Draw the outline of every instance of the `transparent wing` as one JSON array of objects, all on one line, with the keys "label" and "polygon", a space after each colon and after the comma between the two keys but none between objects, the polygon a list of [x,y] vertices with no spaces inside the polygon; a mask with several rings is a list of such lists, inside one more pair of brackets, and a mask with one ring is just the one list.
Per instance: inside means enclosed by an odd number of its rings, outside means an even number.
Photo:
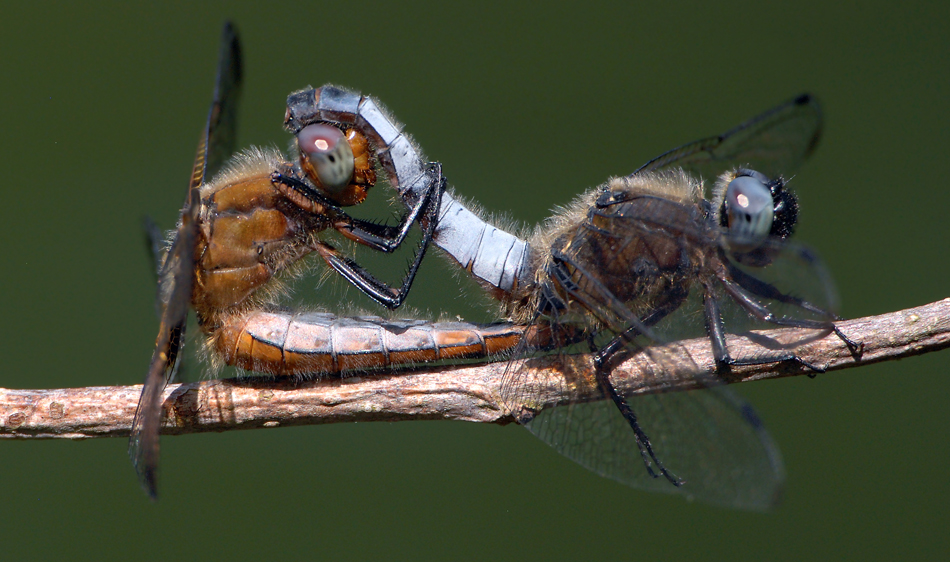
[{"label": "transparent wing", "polygon": [[[775,238],[765,245],[772,262],[766,267],[743,266],[731,260],[722,249],[723,234],[696,217],[690,220],[690,206],[668,200],[654,200],[654,206],[596,209],[576,231],[570,245],[562,249],[557,258],[570,265],[571,276],[559,277],[557,283],[574,310],[549,320],[554,323],[580,321],[569,315],[594,317],[600,332],[591,336],[595,348],[600,349],[625,329],[639,324],[641,328],[625,345],[626,353],[646,356],[652,368],[641,377],[657,377],[652,386],[665,386],[671,373],[699,371],[681,368],[683,361],[693,362],[689,355],[668,352],[679,347],[654,345],[707,336],[702,281],[677,279],[675,274],[653,270],[661,264],[675,265],[688,255],[691,260],[722,260],[731,280],[778,318],[831,321],[835,300],[833,286],[820,261],[807,249]],[[520,406],[541,412],[526,425],[533,433],[565,455],[597,473],[641,489],[674,493],[717,505],[759,511],[771,508],[779,498],[784,475],[779,453],[751,407],[726,388],[717,377],[705,377],[691,381],[702,390],[641,396],[620,389],[662,464],[686,483],[678,488],[665,478],[653,478],[645,466],[632,428],[610,400],[591,400],[591,391],[581,394],[576,403],[546,408],[539,405],[549,404],[529,370],[513,366],[503,385],[503,398],[514,412]],[[747,329],[777,327],[756,318],[723,289],[718,297],[727,333],[743,333]],[[560,392],[595,386],[583,374],[566,377]],[[709,285],[715,286],[717,267],[702,270]],[[610,288],[629,291],[630,301]],[[685,291],[681,298],[671,296],[677,291]]]},{"label": "transparent wing", "polygon": [[[771,252],[773,256],[771,263],[763,267],[746,266],[729,259],[727,264],[730,281],[739,287],[745,295],[764,307],[776,318],[823,322],[831,322],[837,319],[838,305],[838,296],[832,277],[818,256],[809,247],[785,241],[773,240]],[[726,331],[732,333],[741,333],[754,329],[775,329],[775,324],[755,319],[732,295],[723,294],[720,299]]]},{"label": "transparent wing", "polygon": [[[222,166],[236,151],[237,112],[243,76],[242,52],[237,31],[231,22],[226,22],[223,29],[213,100],[209,113],[208,122],[205,133],[208,146],[205,159],[205,170],[201,173],[202,179],[194,185],[201,185],[206,177],[210,179],[220,170]],[[199,155],[196,159],[196,170],[198,166]]]},{"label": "transparent wing", "polygon": [[[689,499],[736,509],[766,511],[774,507],[780,498],[785,475],[779,451],[753,409],[715,377],[705,377],[691,381],[699,390],[635,395],[630,385],[617,387],[634,413],[660,463],[684,483],[678,487],[662,476],[656,477],[648,470],[634,431],[615,405],[597,386],[589,362],[564,356],[559,361],[561,377],[552,377],[542,361],[532,359],[512,361],[502,386],[502,399],[512,413],[536,436],[562,454],[597,474],[641,490],[681,495]],[[675,372],[697,372],[692,359],[681,346],[671,345],[649,347],[642,337],[626,348],[633,354],[641,354],[635,384],[653,388],[670,387]],[[567,395],[575,397],[573,402],[546,407]],[[691,307],[684,305],[676,314]]]},{"label": "transparent wing", "polygon": [[642,427],[665,466],[685,482],[676,487],[663,477],[654,478],[646,470],[633,431],[610,400],[548,408],[527,424],[528,429],[559,452],[597,474],[643,490],[683,495],[688,498],[725,507],[763,512],[774,507],[780,498],[784,479],[784,471],[779,451],[750,406],[728,388],[718,387],[692,391],[628,397],[627,401],[637,414]]},{"label": "transparent wing", "polygon": [[822,116],[817,100],[809,94],[804,94],[761,114],[723,134],[693,142],[668,151],[645,164],[631,175],[674,167],[681,167],[691,174],[708,181],[714,179],[724,172],[739,166],[754,169],[770,177],[792,174],[813,151],[819,140],[822,128]]},{"label": "transparent wing", "polygon": [[162,415],[161,398],[164,388],[174,376],[180,360],[188,309],[192,291],[194,256],[199,206],[199,187],[205,179],[215,172],[233,150],[236,110],[241,79],[241,56],[238,34],[229,21],[224,27],[213,102],[210,109],[208,120],[198,147],[186,201],[182,209],[176,234],[159,273],[160,299],[163,304],[158,337],[131,429],[129,453],[141,483],[150,497],[157,497],[157,469],[159,457],[159,435]]},{"label": "transparent wing", "polygon": [[[531,432],[561,453],[598,474],[639,489],[682,495],[689,499],[737,509],[765,511],[777,505],[785,475],[778,450],[752,408],[711,375],[690,381],[701,389],[639,396],[619,387],[661,463],[684,483],[680,487],[648,470],[633,429],[612,401],[606,399],[585,370],[584,362],[576,372],[568,371],[556,395],[574,394],[578,401],[553,407],[529,406],[551,403],[530,369],[531,361],[515,363],[503,386],[503,398],[514,412],[522,404],[539,413],[525,425]],[[637,336],[626,345],[627,354],[641,354],[646,366],[638,375],[640,383],[652,387],[668,387],[677,373],[698,371],[690,356],[677,345],[655,346],[651,344],[705,335],[702,300],[693,294],[651,327],[651,337]],[[616,319],[614,325],[624,325],[631,311],[626,307],[614,313],[613,295],[588,294],[588,302],[600,307],[598,313]],[[618,334],[608,328],[594,338],[598,349]]]}]

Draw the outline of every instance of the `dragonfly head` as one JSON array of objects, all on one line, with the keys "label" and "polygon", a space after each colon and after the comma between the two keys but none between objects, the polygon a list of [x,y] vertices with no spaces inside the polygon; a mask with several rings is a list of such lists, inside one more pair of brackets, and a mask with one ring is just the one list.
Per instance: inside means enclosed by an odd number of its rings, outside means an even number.
[{"label": "dragonfly head", "polygon": [[308,88],[288,95],[284,125],[295,137],[295,148],[299,155],[299,169],[322,194],[337,205],[348,206],[359,204],[366,198],[368,190],[376,183],[373,151],[367,138],[354,126],[355,115],[361,99],[359,94],[328,85],[318,89]]},{"label": "dragonfly head", "polygon": [[749,169],[738,169],[735,173],[720,179],[720,184],[728,181],[724,188],[719,216],[720,226],[724,228],[726,246],[736,260],[747,265],[762,266],[770,263],[781,242],[793,233],[798,213],[797,199],[793,193],[785,188],[785,181],[781,178],[770,179],[763,174]]}]

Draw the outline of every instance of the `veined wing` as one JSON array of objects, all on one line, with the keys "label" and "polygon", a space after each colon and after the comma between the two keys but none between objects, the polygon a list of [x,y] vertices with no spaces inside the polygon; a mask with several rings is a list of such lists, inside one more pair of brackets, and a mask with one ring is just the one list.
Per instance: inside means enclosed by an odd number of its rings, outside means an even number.
[{"label": "veined wing", "polygon": [[693,142],[668,151],[648,162],[632,174],[680,166],[693,175],[710,182],[721,174],[738,166],[750,168],[763,173],[770,178],[784,175],[787,179],[813,151],[819,140],[822,129],[822,116],[817,100],[809,94],[803,94],[745,122],[725,133]]},{"label": "veined wing", "polygon": [[775,328],[777,324],[754,319],[737,297],[754,299],[757,304],[762,306],[773,318],[797,320],[829,324],[838,318],[838,295],[830,274],[814,251],[807,247],[785,240],[769,240],[773,246],[771,263],[764,267],[752,267],[741,264],[731,259],[722,259],[727,268],[728,286],[723,283],[723,319],[728,333],[742,333],[749,330]]},{"label": "veined wing", "polygon": [[[656,465],[641,453],[641,445],[630,425],[611,400],[598,390],[588,363],[564,357],[560,363],[564,381],[552,382],[549,375],[533,375],[534,360],[514,360],[510,365],[501,389],[503,402],[516,417],[523,419],[525,407],[537,413],[524,424],[528,430],[560,453],[599,475],[645,491],[677,494],[689,499],[726,507],[754,511],[767,511],[775,507],[781,496],[785,476],[780,452],[752,408],[714,376],[691,381],[701,389],[653,394],[635,394],[633,389],[612,377],[613,383],[635,414],[659,461],[683,483],[677,487],[659,473]],[[672,384],[670,377],[677,372],[697,372],[690,354],[675,344],[654,347],[644,338],[638,338],[626,347],[630,355],[639,354],[641,369],[636,383],[659,388]],[[575,395],[575,400],[555,406],[546,405],[549,396]],[[614,333],[606,331],[598,338],[602,342]],[[551,384],[559,385],[559,390],[551,391]]]},{"label": "veined wing", "polygon": [[[611,400],[585,401],[544,408],[525,427],[561,453],[598,474],[639,489],[676,494],[725,507],[758,511],[770,510],[779,501],[785,476],[779,451],[752,408],[713,375],[692,381],[703,389],[643,395],[618,387],[665,468],[685,482],[677,487],[661,476],[656,479],[646,468],[633,430]],[[786,242],[776,249],[773,263],[765,268],[750,268],[730,262],[730,279],[778,318],[829,322],[834,301],[833,287],[820,262],[808,250]],[[697,372],[689,355],[674,344],[656,345],[691,337],[706,337],[702,295],[696,286],[689,295],[654,318],[649,309],[635,320],[648,327],[651,337],[638,336],[625,345],[628,355],[639,355],[646,368],[639,375],[644,385],[663,387],[674,372]],[[575,284],[578,301],[606,327],[597,339],[598,347],[618,334],[618,327],[629,326],[632,310],[597,279],[582,279]],[[725,329],[731,334],[769,325],[756,319],[733,298],[724,294],[720,299]],[[505,402],[510,405],[538,403],[538,396],[530,395],[524,372],[505,382]],[[654,233],[670,224],[631,220],[638,233]],[[815,331],[804,331],[800,342],[789,342],[792,347],[816,336]],[[687,233],[669,229],[671,238],[688,237]]]},{"label": "veined wing", "polygon": [[641,426],[664,465],[684,482],[676,487],[663,477],[654,477],[646,470],[633,430],[610,400],[574,404],[545,409],[526,425],[530,431],[564,455],[597,474],[646,491],[679,494],[691,499],[731,508],[765,512],[774,507],[780,498],[784,479],[784,470],[779,451],[752,408],[727,387],[720,386],[706,389],[626,397],[627,402],[637,415]]},{"label": "veined wing", "polygon": [[[210,180],[236,151],[237,112],[243,76],[243,67],[241,47],[237,31],[231,22],[226,22],[223,29],[213,100],[210,110],[204,138],[207,145],[207,151],[199,150],[196,157],[195,172],[191,185],[196,188],[206,180]],[[197,179],[198,160],[204,160],[204,169]],[[201,158],[202,151],[206,157]]]},{"label": "veined wing", "polygon": [[242,74],[242,65],[239,38],[232,24],[228,22],[224,26],[213,101],[210,109],[207,123],[199,143],[185,204],[182,209],[176,235],[159,273],[160,297],[164,307],[161,314],[159,333],[131,430],[129,452],[141,483],[150,497],[157,498],[157,469],[159,457],[159,435],[162,416],[161,399],[164,388],[174,376],[179,363],[193,284],[194,252],[197,233],[197,216],[200,205],[198,187],[219,168],[233,150],[236,113]]},{"label": "veined wing", "polygon": [[[573,234],[569,244],[556,244],[549,289],[557,288],[564,301],[594,317],[601,332],[592,335],[594,347],[617,346],[642,359],[647,368],[639,375],[652,388],[668,388],[677,372],[697,372],[691,358],[676,345],[654,345],[707,334],[703,295],[716,290],[728,331],[758,326],[745,305],[754,300],[778,318],[808,321],[830,329],[831,284],[819,261],[806,250],[777,238],[763,244],[773,262],[766,267],[748,267],[733,262],[722,249],[722,234],[703,220],[698,206],[652,196],[597,206]],[[642,442],[610,400],[592,400],[590,390],[574,403],[544,409],[526,425],[536,435],[562,453],[595,472],[641,489],[681,494],[707,502],[741,509],[766,510],[777,501],[784,475],[778,451],[752,409],[722,385],[716,376],[687,381],[703,390],[642,396],[613,382],[633,412],[657,457],[651,460],[643,455]],[[545,404],[533,391],[528,375],[518,373],[504,382],[505,401],[514,412],[519,405]],[[679,270],[688,255],[724,263],[720,279],[720,268],[710,267],[692,279],[689,268]],[[644,468],[644,460],[655,468],[658,461],[684,482],[680,487]],[[566,381],[571,390],[582,383]],[[613,339],[626,331],[628,338]]]}]

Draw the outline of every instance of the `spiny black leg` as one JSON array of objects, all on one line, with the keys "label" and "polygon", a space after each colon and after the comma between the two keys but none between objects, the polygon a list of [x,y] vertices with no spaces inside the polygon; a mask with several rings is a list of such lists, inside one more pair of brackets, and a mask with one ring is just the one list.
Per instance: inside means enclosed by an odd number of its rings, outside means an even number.
[{"label": "spiny black leg", "polygon": [[442,176],[440,163],[429,163],[426,174],[429,179],[428,185],[410,211],[403,216],[398,227],[385,226],[353,218],[346,216],[347,220],[335,221],[334,227],[349,238],[375,249],[389,253],[395,251],[405,239],[412,225],[420,219],[420,214],[428,219],[420,223],[425,225],[423,230],[432,233],[436,225],[441,202],[441,195],[445,189],[445,181]]},{"label": "spiny black leg", "polygon": [[[778,352],[754,358],[740,359],[733,358],[729,353],[726,343],[723,322],[718,302],[712,291],[707,287],[703,296],[706,327],[712,346],[717,369],[721,374],[728,371],[731,366],[748,366],[791,361],[798,364],[816,373],[823,373],[824,369],[803,360],[792,352]],[[815,376],[811,373],[810,378]]]},{"label": "spiny black leg", "polygon": [[[438,223],[438,218],[441,207],[441,198],[446,188],[446,182],[441,173],[441,163],[431,163],[429,169],[433,175],[434,181],[430,186],[426,197],[424,221],[420,219],[420,225],[424,225],[422,238],[414,260],[397,294],[398,303],[396,304],[397,308],[406,297],[432,239]],[[419,217],[417,212],[413,220]]]},{"label": "spiny black leg", "polygon": [[400,288],[396,289],[379,280],[353,260],[342,255],[328,244],[321,242],[315,248],[329,265],[342,276],[374,300],[391,309],[398,308],[406,298],[433,236],[441,201],[441,196],[445,188],[445,181],[437,171],[436,178],[437,184],[436,189],[425,202],[426,218],[423,236],[415,257]]},{"label": "spiny black leg", "polygon": [[[680,306],[688,295],[688,291],[680,290],[676,298],[670,300],[667,305],[652,312],[640,323],[629,327],[615,337],[594,354],[595,375],[602,389],[618,408],[634,432],[641,455],[648,473],[655,478],[661,474],[677,487],[685,482],[668,471],[656,455],[648,437],[639,425],[636,415],[623,396],[618,393],[609,380],[609,376],[614,366],[630,356],[631,352],[628,346],[633,343],[635,338],[643,333],[638,326],[653,326]],[[660,473],[657,473],[653,468],[654,463]],[[593,342],[589,340],[589,345],[594,348]]]},{"label": "spiny black leg", "polygon": [[[595,376],[604,393],[609,396],[632,429],[646,469],[652,478],[656,478],[661,474],[675,486],[681,486],[685,482],[669,471],[656,455],[649,438],[639,425],[636,415],[623,396],[618,393],[610,381],[609,376],[614,367],[632,354],[628,346],[633,344],[635,338],[643,333],[638,326],[653,326],[680,306],[688,295],[688,291],[680,290],[676,298],[670,300],[667,305],[652,312],[642,321],[629,327],[614,338],[594,354]],[[593,342],[589,340],[589,345],[594,348]],[[654,464],[659,472],[653,469]]]},{"label": "spiny black leg", "polygon": [[724,259],[731,279],[744,289],[757,296],[774,300],[799,307],[810,312],[830,318],[837,318],[834,314],[805,300],[783,293],[774,286],[751,275],[737,267],[729,259]]},{"label": "spiny black leg", "polygon": [[402,218],[398,227],[377,224],[351,217],[336,204],[304,181],[290,174],[275,172],[271,175],[271,183],[287,185],[309,200],[325,208],[325,213],[332,218],[333,227],[350,239],[379,251],[390,253],[398,249],[410,230],[412,225],[424,211],[429,216],[429,209],[435,199],[440,199],[435,204],[437,214],[442,192],[445,188],[445,183],[441,173],[441,163],[430,163],[427,168],[427,175],[431,180],[411,210]]},{"label": "spiny black leg", "polygon": [[295,176],[290,173],[283,173],[279,171],[275,171],[270,176],[270,180],[272,184],[281,184],[291,188],[301,194],[309,201],[317,203],[325,209],[325,213],[329,215],[342,215],[346,216],[346,213],[334,202],[323,195],[313,187],[306,182]]},{"label": "spiny black leg", "polygon": [[394,289],[384,282],[379,280],[353,260],[342,255],[329,245],[325,243],[319,243],[317,250],[327,263],[331,267],[345,279],[362,291],[368,296],[377,302],[391,309],[398,308],[404,300],[407,292]]},{"label": "spiny black leg", "polygon": [[781,317],[776,316],[766,307],[736,283],[729,279],[722,277],[717,277],[720,282],[733,299],[756,319],[780,326],[825,330],[832,331],[839,335],[846,344],[851,341],[838,331],[833,322],[816,320]]},{"label": "spiny black leg", "polygon": [[[353,227],[372,236],[382,239],[388,240],[396,238],[400,234],[401,226],[393,226],[356,218],[352,218],[351,222],[339,226],[343,228]],[[374,249],[382,250],[382,248],[373,246]]]},{"label": "spiny black leg", "polygon": [[682,486],[685,482],[667,469],[657,456],[653,448],[649,438],[639,425],[636,415],[623,396],[618,393],[609,379],[610,372],[618,357],[622,357],[622,353],[612,352],[608,354],[599,353],[595,355],[595,376],[602,390],[613,402],[633,430],[638,447],[647,472],[651,477],[656,478],[662,475],[675,486]]},{"label": "spiny black leg", "polygon": [[[632,325],[616,336],[609,342],[599,350],[592,349],[592,351],[598,351],[601,356],[608,356],[619,352],[621,348],[634,343],[635,338],[641,335],[645,335],[637,325]],[[654,326],[661,320],[677,309],[688,296],[688,291],[677,288],[674,297],[665,306],[654,310],[642,320],[641,324],[645,326]],[[654,340],[654,343],[665,343]]]},{"label": "spiny black leg", "polygon": [[[823,315],[835,320],[839,319],[836,315],[804,300],[782,292],[772,285],[755,277],[740,269],[723,256],[723,260],[727,265],[730,278],[743,289],[747,291],[753,295],[796,306],[813,313]],[[859,355],[863,345],[852,340],[840,331],[833,321],[829,321],[827,326],[846,344],[853,355]]]}]

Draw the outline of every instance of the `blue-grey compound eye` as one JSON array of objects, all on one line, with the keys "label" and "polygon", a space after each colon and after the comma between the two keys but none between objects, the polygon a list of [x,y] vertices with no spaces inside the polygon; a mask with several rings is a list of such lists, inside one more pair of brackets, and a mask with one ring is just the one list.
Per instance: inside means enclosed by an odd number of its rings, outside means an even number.
[{"label": "blue-grey compound eye", "polygon": [[727,188],[724,202],[728,223],[728,231],[727,235],[730,248],[737,252],[747,252],[757,249],[768,237],[773,223],[773,200],[769,188],[759,179],[749,176],[739,176],[732,180]]},{"label": "blue-grey compound eye", "polygon": [[300,148],[302,166],[311,179],[328,193],[335,194],[344,189],[350,182],[354,173],[354,156],[351,148],[344,135],[338,128],[324,124],[312,124],[301,129],[297,136],[298,144]]}]

